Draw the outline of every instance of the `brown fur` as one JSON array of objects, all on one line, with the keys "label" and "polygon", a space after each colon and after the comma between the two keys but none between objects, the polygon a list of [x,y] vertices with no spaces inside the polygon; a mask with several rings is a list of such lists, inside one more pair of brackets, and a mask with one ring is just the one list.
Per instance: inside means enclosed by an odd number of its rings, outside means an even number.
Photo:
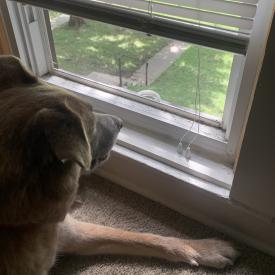
[{"label": "brown fur", "polygon": [[94,113],[90,105],[77,97],[63,90],[45,83],[37,78],[24,67],[17,58],[9,56],[0,56],[0,248],[0,274],[7,275],[45,275],[54,263],[57,253],[65,253],[85,255],[104,254],[121,254],[160,257],[167,260],[187,262],[193,265],[204,265],[220,268],[232,263],[237,254],[230,244],[217,240],[185,240],[142,233],[129,232],[92,224],[79,222],[67,215],[74,200],[78,187],[78,181],[82,170],[92,169],[107,158],[122,124],[118,118]]}]

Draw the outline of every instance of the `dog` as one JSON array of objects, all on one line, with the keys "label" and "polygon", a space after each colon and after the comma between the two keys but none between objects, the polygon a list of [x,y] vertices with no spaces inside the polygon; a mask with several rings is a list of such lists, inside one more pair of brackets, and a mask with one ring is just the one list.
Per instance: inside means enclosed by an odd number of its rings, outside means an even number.
[{"label": "dog", "polygon": [[78,182],[83,171],[92,171],[102,163],[107,160],[122,125],[122,120],[114,116],[96,113],[89,103],[69,92],[47,83],[38,78],[26,68],[22,64],[18,58],[11,56],[0,56],[0,249],[0,275],[46,275],[53,265],[57,254],[74,254],[81,255],[114,254],[155,257],[174,262],[184,262],[196,266],[202,265],[217,268],[222,268],[232,265],[238,253],[231,244],[222,240],[211,239],[193,240],[168,237],[146,233],[130,232],[94,224],[77,221],[68,214],[77,194]]}]

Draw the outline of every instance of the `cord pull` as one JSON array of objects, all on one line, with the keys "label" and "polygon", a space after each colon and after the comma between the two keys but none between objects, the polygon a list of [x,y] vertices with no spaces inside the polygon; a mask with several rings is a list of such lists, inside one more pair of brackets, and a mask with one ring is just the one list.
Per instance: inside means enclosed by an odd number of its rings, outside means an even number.
[{"label": "cord pull", "polygon": [[185,157],[187,160],[191,159],[191,150],[190,146],[188,146],[185,151]]},{"label": "cord pull", "polygon": [[182,155],[184,150],[182,142],[179,142],[178,147],[177,145],[177,150],[178,154]]}]

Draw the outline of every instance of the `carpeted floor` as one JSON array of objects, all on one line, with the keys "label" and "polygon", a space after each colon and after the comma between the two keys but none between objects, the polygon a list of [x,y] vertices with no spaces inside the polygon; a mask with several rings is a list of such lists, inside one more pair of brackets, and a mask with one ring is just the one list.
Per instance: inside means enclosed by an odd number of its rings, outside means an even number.
[{"label": "carpeted floor", "polygon": [[[131,230],[142,232],[147,232],[178,237],[189,238],[202,238],[217,237],[227,239],[225,236],[203,225],[185,217],[165,207],[98,177],[94,176],[91,178],[82,178],[79,195],[83,202],[81,206],[77,207],[73,212],[73,216],[80,220]],[[275,259],[269,256],[241,244],[237,244],[241,253],[241,257],[237,260],[236,264],[232,267],[222,271],[217,271],[213,269],[201,267],[197,268],[188,266],[187,264],[176,264],[154,259],[133,257],[117,256],[78,257],[74,256],[59,257],[55,266],[50,275],[100,275],[107,274],[113,275],[118,274],[137,275],[155,275],[166,274],[180,275],[194,274],[201,275],[210,274],[243,275],[250,274],[275,275]]]}]

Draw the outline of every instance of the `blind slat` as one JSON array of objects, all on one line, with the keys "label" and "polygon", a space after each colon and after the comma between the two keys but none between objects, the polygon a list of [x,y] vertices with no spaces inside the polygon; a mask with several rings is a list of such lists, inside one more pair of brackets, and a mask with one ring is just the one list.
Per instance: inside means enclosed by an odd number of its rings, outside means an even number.
[{"label": "blind slat", "polygon": [[257,6],[254,4],[243,3],[237,2],[218,0],[157,0],[157,2],[166,3],[194,8],[203,9],[209,11],[220,13],[229,14],[244,17],[248,17],[253,18],[255,15]]},{"label": "blind slat", "polygon": [[[255,4],[259,4],[257,3],[261,0],[217,0],[219,1],[223,1],[238,2],[242,3]],[[270,0],[266,0],[268,1]]]}]

